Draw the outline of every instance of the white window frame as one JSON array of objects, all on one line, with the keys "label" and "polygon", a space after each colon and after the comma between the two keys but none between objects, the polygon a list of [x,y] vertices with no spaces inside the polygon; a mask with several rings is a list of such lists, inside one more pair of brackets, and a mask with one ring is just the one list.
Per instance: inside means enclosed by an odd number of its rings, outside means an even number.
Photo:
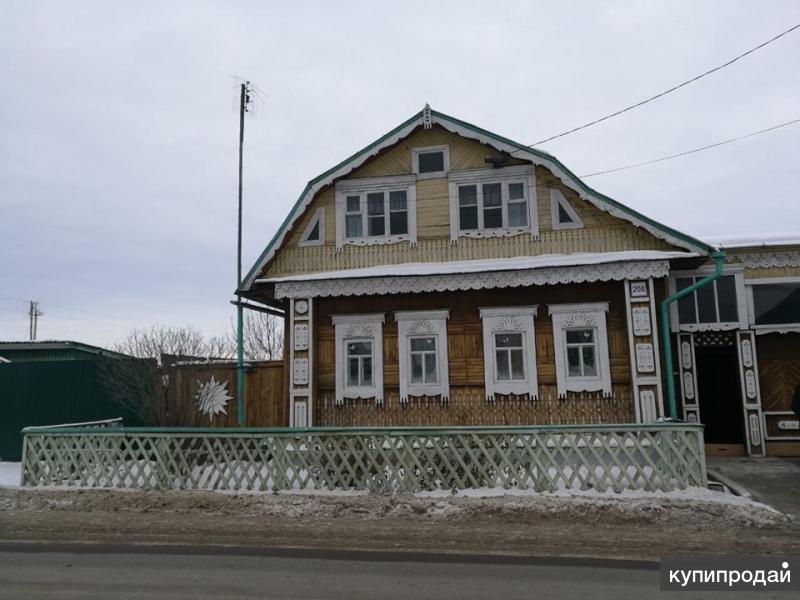
[{"label": "white window frame", "polygon": [[[384,313],[332,315],[332,320],[335,330],[335,400],[337,404],[342,404],[345,399],[355,399],[374,398],[377,404],[382,404],[384,395],[383,358],[383,326],[385,319]],[[347,386],[347,375],[346,344],[351,341],[368,340],[372,342],[372,364],[373,384],[369,386]]]},{"label": "white window frame", "polygon": [[[450,160],[449,145],[434,145],[436,146],[418,147],[412,149],[412,171],[418,179],[444,178],[450,172]],[[427,153],[437,152],[439,151],[443,152],[443,162],[444,170],[440,171],[424,173],[420,173],[419,168],[419,155]]]},{"label": "white window frame", "polygon": [[757,325],[755,322],[755,316],[753,292],[753,286],[761,285],[780,284],[800,284],[800,277],[778,277],[776,278],[759,278],[747,279],[744,281],[747,307],[747,317],[749,328],[755,331],[756,335],[761,335],[769,333],[800,333],[800,322],[796,323],[774,324],[765,324]]},{"label": "white window frame", "polygon": [[[325,211],[324,207],[320,207],[315,212],[300,238],[298,245],[302,247],[311,246],[323,245],[325,241]],[[309,236],[317,223],[319,226],[319,240],[308,240]]]},{"label": "white window frame", "polygon": [[[556,369],[557,393],[560,398],[565,398],[568,392],[590,392],[601,391],[605,397],[612,394],[606,315],[610,307],[607,302],[597,303],[563,304],[548,305],[548,311],[552,319]],[[597,375],[576,377],[568,375],[566,332],[574,329],[594,329],[595,334]]]},{"label": "white window frame", "polygon": [[[416,178],[412,174],[407,176],[385,177],[340,180],[336,183],[335,194],[336,222],[336,246],[339,250],[345,245],[378,245],[391,244],[406,241],[416,245],[417,239],[416,206]],[[383,192],[385,205],[385,234],[380,236],[368,236],[367,199],[368,193]],[[405,191],[407,203],[407,218],[408,232],[404,234],[390,234],[390,193],[394,191]],[[362,236],[357,238],[346,238],[346,204],[348,196],[360,196],[360,212],[362,220]]]},{"label": "white window frame", "polygon": [[[528,233],[536,240],[539,235],[535,171],[533,165],[516,165],[497,169],[481,169],[453,172],[448,175],[451,241],[455,242],[461,237],[477,238],[498,237],[505,237]],[[502,213],[503,227],[498,228],[484,229],[483,184],[501,183]],[[474,184],[477,190],[478,229],[460,231],[459,187]],[[528,225],[508,227],[509,184],[522,183],[526,202],[528,207]]]},{"label": "white window frame", "polygon": [[[558,230],[579,229],[584,227],[584,225],[571,203],[566,197],[560,189],[554,188],[550,188],[551,216],[551,224],[553,230]],[[572,223],[561,223],[559,219],[559,204],[572,219]]]},{"label": "white window frame", "polygon": [[[538,378],[536,361],[535,328],[536,306],[515,306],[511,307],[483,307],[479,309],[483,330],[484,368],[485,393],[487,400],[492,401],[496,395],[527,395],[532,399],[538,399]],[[521,333],[523,337],[523,364],[525,368],[525,380],[498,380],[496,360],[495,335],[501,333]]]},{"label": "white window frame", "polygon": [[[394,313],[398,328],[399,373],[400,383],[400,401],[405,404],[409,397],[438,396],[444,401],[449,400],[449,368],[447,347],[448,343],[446,322],[449,318],[449,309],[428,311],[399,311]],[[434,383],[411,383],[410,339],[418,337],[436,337],[436,351],[438,382]]]},{"label": "white window frame", "polygon": [[[737,307],[738,321],[685,324],[679,324],[678,301],[670,303],[670,328],[673,333],[680,331],[687,332],[726,331],[748,328],[748,313],[743,267],[739,266],[724,266],[722,276],[734,276],[734,280],[737,299]],[[679,271],[670,271],[668,281],[668,291],[671,296],[677,292],[676,279],[681,278],[702,278],[711,274],[715,271],[714,267],[706,266],[695,270]],[[714,289],[716,308],[718,314],[718,302],[716,284]],[[694,294],[695,300],[695,311],[699,313],[697,305],[696,294]]]}]

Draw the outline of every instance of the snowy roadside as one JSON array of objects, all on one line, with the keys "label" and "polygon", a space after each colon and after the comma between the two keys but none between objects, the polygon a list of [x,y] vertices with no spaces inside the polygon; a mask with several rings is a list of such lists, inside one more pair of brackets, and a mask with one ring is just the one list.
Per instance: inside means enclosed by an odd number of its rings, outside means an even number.
[{"label": "snowy roadside", "polygon": [[20,483],[21,469],[21,463],[15,462],[0,462],[0,486],[7,487],[19,487]]}]

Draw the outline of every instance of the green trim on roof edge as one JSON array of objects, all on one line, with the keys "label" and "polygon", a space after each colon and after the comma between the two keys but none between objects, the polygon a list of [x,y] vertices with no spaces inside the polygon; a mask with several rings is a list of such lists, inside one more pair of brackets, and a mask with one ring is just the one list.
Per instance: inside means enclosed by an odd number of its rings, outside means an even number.
[{"label": "green trim on roof edge", "polygon": [[[650,218],[602,193],[589,186],[561,162],[558,158],[551,154],[504,137],[467,122],[438,111],[431,109],[431,115],[475,132],[480,135],[493,139],[544,160],[552,161],[577,183],[585,193],[593,195],[617,209],[630,215],[669,235],[680,239],[711,256],[715,250],[712,246],[698,239],[676,230]],[[284,230],[291,225],[290,219],[312,187],[320,181],[361,156],[421,118],[424,111],[420,111],[379,138],[326,171],[309,181],[269,243],[256,260],[242,282],[248,282],[260,267],[262,261],[274,247]],[[248,287],[242,286],[239,291],[247,291]]]}]

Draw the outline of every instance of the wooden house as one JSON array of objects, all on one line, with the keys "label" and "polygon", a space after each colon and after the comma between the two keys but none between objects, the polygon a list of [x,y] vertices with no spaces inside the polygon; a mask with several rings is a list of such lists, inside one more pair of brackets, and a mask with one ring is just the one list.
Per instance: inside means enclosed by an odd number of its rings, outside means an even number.
[{"label": "wooden house", "polygon": [[282,225],[246,277],[239,293],[285,314],[286,399],[290,426],[488,425],[646,422],[665,417],[663,368],[656,308],[674,282],[669,273],[702,271],[716,247],[657,222],[587,186],[554,156],[505,138],[427,107],[365,148],[309,182]]}]

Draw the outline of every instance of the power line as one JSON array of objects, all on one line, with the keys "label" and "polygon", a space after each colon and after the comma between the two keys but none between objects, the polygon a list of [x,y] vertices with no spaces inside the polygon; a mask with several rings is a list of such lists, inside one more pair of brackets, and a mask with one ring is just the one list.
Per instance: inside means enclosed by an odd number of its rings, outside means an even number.
[{"label": "power line", "polygon": [[722,64],[655,95],[607,115],[558,134],[536,142],[527,147],[530,147],[548,142],[576,132],[597,124],[644,105],[682,88],[722,69],[732,64],[766,46],[784,36],[800,28],[800,23],[779,34]]},{"label": "power line", "polygon": [[714,148],[742,140],[785,127],[791,125],[799,123],[800,119],[796,119],[772,127],[747,134],[683,152],[651,160],[587,174],[579,176],[585,178],[626,170],[657,163],[676,158],[699,152]]}]

